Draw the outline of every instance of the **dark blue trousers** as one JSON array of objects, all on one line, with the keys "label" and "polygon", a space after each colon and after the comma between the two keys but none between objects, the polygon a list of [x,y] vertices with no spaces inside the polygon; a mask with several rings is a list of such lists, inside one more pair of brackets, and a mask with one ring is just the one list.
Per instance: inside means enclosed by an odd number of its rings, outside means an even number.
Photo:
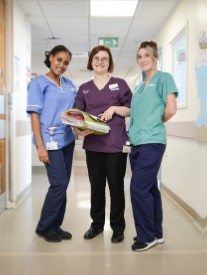
[{"label": "dark blue trousers", "polygon": [[165,149],[167,145],[161,144],[143,144],[145,145],[133,146],[130,155],[130,161],[132,172],[132,177],[130,186],[131,198],[133,212],[136,230],[139,241],[144,242],[150,242],[157,238],[161,238],[163,235],[162,225],[163,217],[162,204],[161,195],[158,187],[157,176]]},{"label": "dark blue trousers", "polygon": [[47,164],[45,165],[50,186],[46,195],[44,203],[42,209],[40,217],[36,230],[37,230],[43,233],[47,232],[50,228],[58,229],[62,224],[65,212],[67,200],[66,193],[70,178],[72,165],[73,154],[75,142],[72,143],[61,149],[48,151],[49,156],[51,164]]}]

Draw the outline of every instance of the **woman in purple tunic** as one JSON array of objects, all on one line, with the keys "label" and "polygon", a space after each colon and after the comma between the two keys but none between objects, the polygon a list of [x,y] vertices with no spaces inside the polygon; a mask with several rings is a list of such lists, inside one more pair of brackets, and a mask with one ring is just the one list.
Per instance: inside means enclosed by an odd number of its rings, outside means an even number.
[{"label": "woman in purple tunic", "polygon": [[108,124],[111,129],[108,134],[100,135],[96,135],[89,131],[82,131],[76,128],[76,134],[85,135],[83,147],[86,153],[86,159],[91,189],[91,208],[90,212],[92,220],[90,228],[84,235],[85,240],[91,239],[103,232],[105,221],[105,192],[106,182],[107,180],[110,192],[111,203],[110,214],[110,225],[113,231],[111,241],[114,243],[122,242],[124,238],[125,223],[124,212],[125,208],[124,181],[127,159],[127,154],[123,152],[123,148],[126,144],[127,136],[125,121],[125,117],[130,116],[130,105],[132,94],[125,80],[111,76],[114,66],[112,55],[110,49],[102,45],[93,48],[90,54],[87,66],[87,69],[94,72],[94,79],[82,84],[79,88],[75,104],[76,108],[89,113],[93,115],[98,116]]}]

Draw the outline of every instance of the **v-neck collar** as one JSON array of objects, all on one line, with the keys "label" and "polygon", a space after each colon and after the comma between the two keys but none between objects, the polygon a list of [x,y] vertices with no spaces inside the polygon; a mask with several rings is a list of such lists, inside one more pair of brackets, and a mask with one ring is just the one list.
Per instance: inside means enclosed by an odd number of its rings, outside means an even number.
[{"label": "v-neck collar", "polygon": [[50,81],[55,84],[58,88],[62,88],[62,78],[60,75],[60,85],[57,85],[57,83],[46,75],[45,74],[41,74],[48,79]]},{"label": "v-neck collar", "polygon": [[92,82],[94,86],[95,86],[98,91],[102,91],[106,88],[107,84],[108,86],[112,78],[111,75],[108,81],[104,86],[102,89],[99,89],[95,83],[93,79]]}]

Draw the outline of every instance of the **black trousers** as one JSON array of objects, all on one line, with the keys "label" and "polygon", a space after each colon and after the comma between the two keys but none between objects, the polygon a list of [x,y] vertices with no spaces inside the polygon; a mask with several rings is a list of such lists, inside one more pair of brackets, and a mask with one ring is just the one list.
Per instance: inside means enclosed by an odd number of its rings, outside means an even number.
[{"label": "black trousers", "polygon": [[106,198],[105,194],[106,184],[107,180],[109,188],[111,201],[110,208],[110,225],[113,230],[124,231],[125,227],[125,221],[124,216],[125,206],[124,183],[124,179],[126,171],[127,157],[127,153],[104,153],[98,152],[86,151],[86,159],[89,177],[90,182],[91,186],[91,208],[90,212],[92,220],[91,226],[95,228],[104,228],[105,220],[105,212]]}]

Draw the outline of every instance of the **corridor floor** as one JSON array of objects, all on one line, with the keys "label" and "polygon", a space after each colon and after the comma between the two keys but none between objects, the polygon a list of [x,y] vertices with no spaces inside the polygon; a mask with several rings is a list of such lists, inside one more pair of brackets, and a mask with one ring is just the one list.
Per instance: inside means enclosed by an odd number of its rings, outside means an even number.
[{"label": "corridor floor", "polygon": [[111,244],[111,238],[112,232],[109,225],[109,197],[108,188],[106,194],[107,200],[106,217],[106,221],[104,233],[91,240],[84,240],[83,235],[90,225],[90,218],[89,214],[90,206],[90,188],[84,159],[76,157],[74,161],[72,177],[68,191],[68,203],[64,223],[62,228],[70,231],[73,235],[72,240],[66,241],[59,243],[48,243],[34,233],[36,225],[48,185],[46,175],[44,168],[34,169],[32,180],[31,190],[25,200],[14,209],[5,211],[0,216],[0,274],[3,275],[81,275],[123,275],[203,275],[207,274],[207,236],[198,230],[191,219],[187,216],[163,193],[164,223],[164,231],[165,243],[156,246],[145,252],[135,252],[131,251],[131,247],[135,233],[129,193],[130,170],[128,166],[127,172],[125,189],[126,197],[126,225],[125,238],[123,242],[118,244]]}]

